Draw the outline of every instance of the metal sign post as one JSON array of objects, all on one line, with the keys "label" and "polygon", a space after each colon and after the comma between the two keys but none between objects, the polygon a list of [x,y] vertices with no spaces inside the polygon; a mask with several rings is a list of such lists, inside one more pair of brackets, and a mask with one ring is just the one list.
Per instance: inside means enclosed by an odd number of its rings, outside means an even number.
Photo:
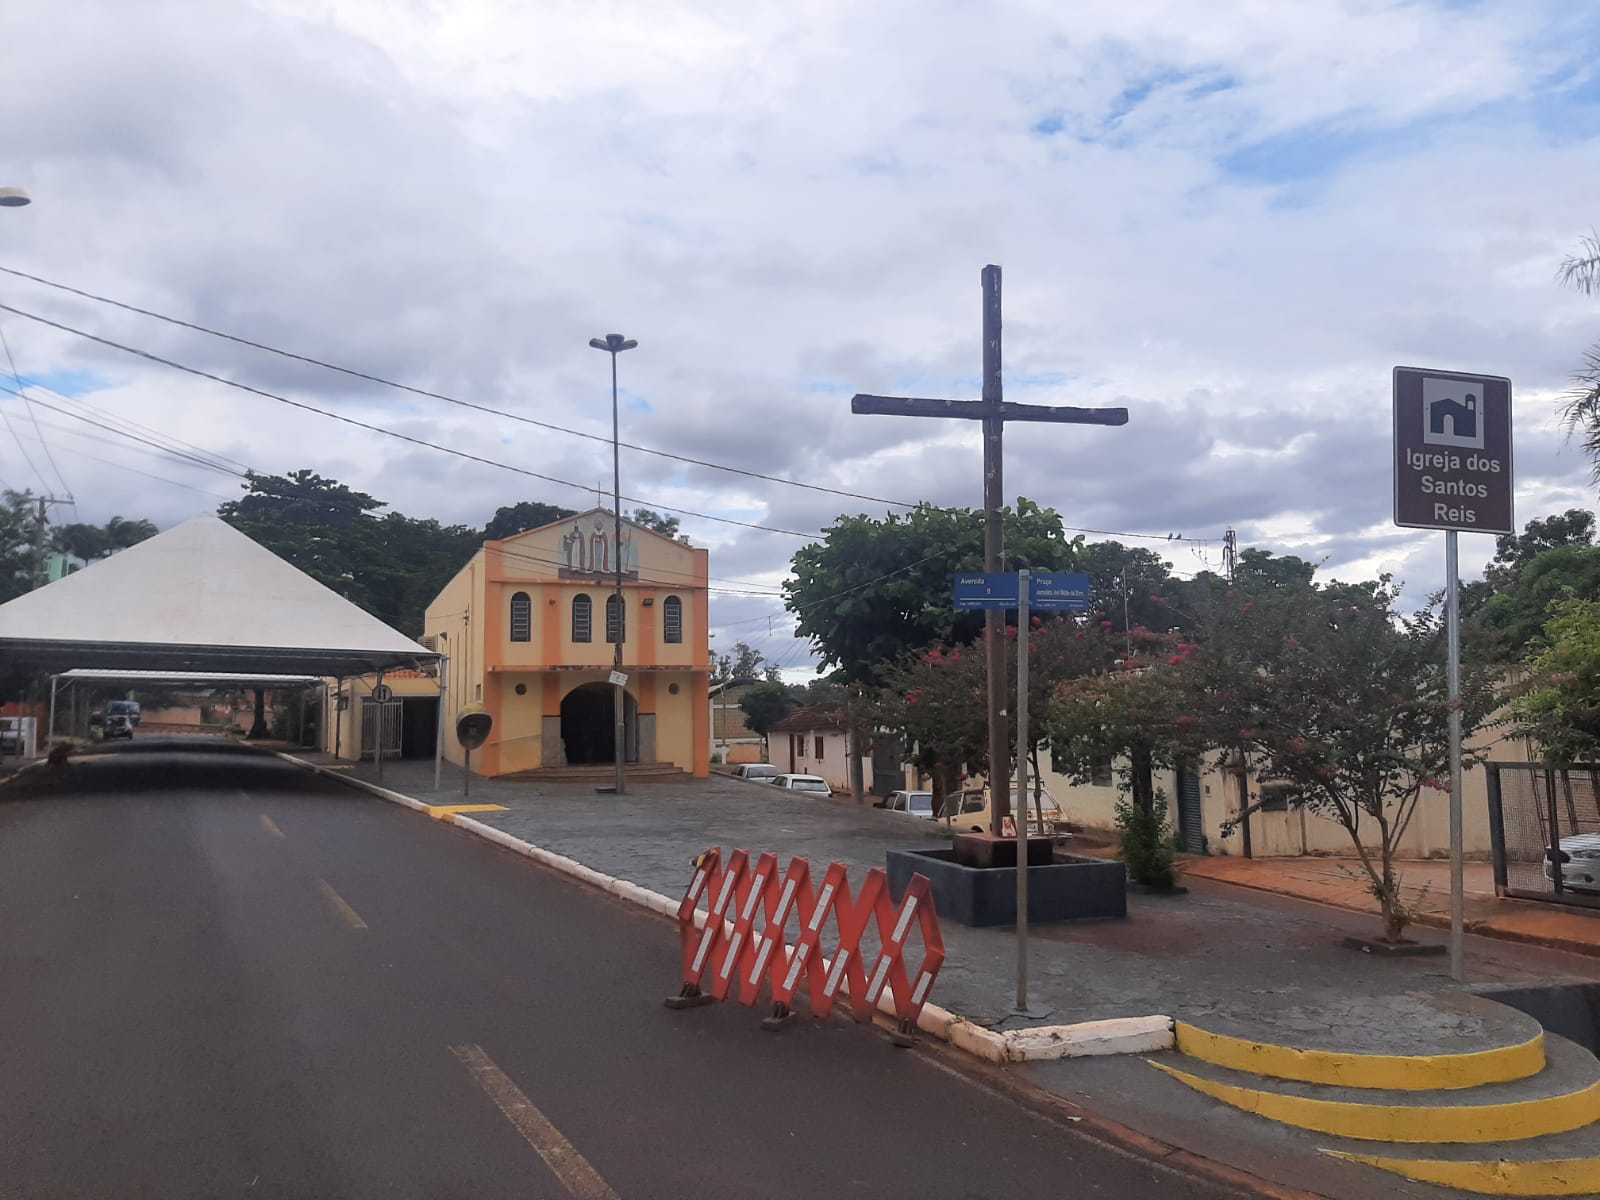
[{"label": "metal sign post", "polygon": [[1015,824],[1017,839],[1017,885],[1016,889],[1017,923],[1016,950],[1017,960],[1016,1011],[1020,1014],[1028,1013],[1028,823],[1028,759],[1029,713],[1028,698],[1029,676],[1029,625],[1030,573],[1026,568],[1018,572],[1018,610],[1017,632],[1018,654],[1017,681],[1017,802],[1015,808]]},{"label": "metal sign post", "polygon": [[1405,527],[1446,531],[1447,680],[1449,709],[1451,918],[1449,943],[1452,978],[1464,981],[1464,920],[1461,703],[1458,532],[1514,534],[1511,383],[1508,378],[1396,366],[1393,373],[1394,469],[1394,524]]}]

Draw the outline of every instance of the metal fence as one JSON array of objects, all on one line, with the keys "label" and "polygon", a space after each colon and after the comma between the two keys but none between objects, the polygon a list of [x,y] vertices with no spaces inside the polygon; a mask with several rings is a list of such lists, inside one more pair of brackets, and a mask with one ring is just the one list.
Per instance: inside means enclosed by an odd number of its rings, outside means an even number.
[{"label": "metal fence", "polygon": [[1582,764],[1563,769],[1532,763],[1486,763],[1495,882],[1498,895],[1600,909],[1600,765]]},{"label": "metal fence", "polygon": [[378,721],[380,710],[382,715],[383,752],[384,758],[394,758],[400,755],[402,747],[402,700],[396,699],[381,703],[363,697],[361,717],[361,758],[367,759],[376,757]]}]

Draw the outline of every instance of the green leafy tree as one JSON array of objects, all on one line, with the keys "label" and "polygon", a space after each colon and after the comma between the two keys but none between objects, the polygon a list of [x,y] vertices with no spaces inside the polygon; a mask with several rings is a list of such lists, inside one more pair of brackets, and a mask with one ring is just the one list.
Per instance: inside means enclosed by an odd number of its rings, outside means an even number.
[{"label": "green leafy tree", "polygon": [[740,708],[745,717],[746,726],[765,740],[773,727],[797,708],[800,704],[789,689],[777,681],[766,681],[749,688],[741,699]]},{"label": "green leafy tree", "polygon": [[1482,591],[1472,588],[1462,600],[1467,633],[1475,650],[1499,663],[1520,662],[1538,642],[1553,605],[1569,597],[1590,597],[1600,594],[1600,547],[1570,543],[1542,550],[1515,567],[1510,564],[1492,582],[1486,579]]},{"label": "green leafy tree", "polygon": [[770,664],[762,653],[741,640],[734,644],[731,653],[713,656],[711,682],[722,683],[738,679],[775,679],[776,668]]},{"label": "green leafy tree", "polygon": [[104,526],[82,523],[70,523],[54,527],[51,534],[51,545],[57,551],[86,561],[93,561],[130,547],[156,535],[159,531],[153,523],[145,519],[130,520],[114,515]]},{"label": "green leafy tree", "polygon": [[[924,504],[906,513],[894,513],[882,518],[843,515],[828,528],[822,541],[804,547],[792,557],[792,578],[784,584],[787,606],[798,616],[796,635],[815,641],[824,666],[836,667],[847,682],[876,684],[885,665],[938,644],[967,644],[977,637],[983,626],[982,613],[957,613],[952,606],[951,573],[981,570],[984,561],[982,515],[974,509],[947,509]],[[1066,536],[1059,514],[1023,498],[1005,517],[1006,568],[1076,569],[1083,540]]]},{"label": "green leafy tree", "polygon": [[0,602],[12,599],[30,590],[34,585],[37,556],[38,517],[34,498],[31,493],[6,489],[0,495]]},{"label": "green leafy tree", "polygon": [[1576,508],[1544,518],[1528,521],[1521,535],[1505,534],[1496,537],[1496,554],[1485,572],[1485,578],[1493,587],[1503,587],[1516,579],[1524,568],[1540,555],[1548,551],[1568,547],[1593,547],[1595,535],[1595,514],[1589,510]]},{"label": "green leafy tree", "polygon": [[[1335,820],[1347,833],[1382,912],[1384,938],[1397,940],[1410,919],[1400,895],[1395,858],[1425,788],[1448,788],[1448,699],[1443,622],[1433,607],[1409,615],[1397,609],[1398,591],[1387,579],[1368,584],[1212,594],[1197,616],[1200,646],[1173,669],[1189,733],[1208,746],[1240,746],[1253,758],[1265,789],[1284,800]],[[1493,671],[1478,659],[1463,664],[1461,714],[1465,737],[1484,721],[1495,704]]]},{"label": "green leafy tree", "polygon": [[1544,760],[1560,767],[1600,761],[1600,601],[1573,598],[1558,602],[1544,633],[1544,645],[1528,657],[1525,689],[1509,704],[1509,718],[1515,733],[1536,743]]},{"label": "green leafy tree", "polygon": [[[1573,384],[1563,403],[1562,418],[1569,435],[1581,437],[1584,450],[1592,461],[1595,479],[1600,482],[1600,342],[1586,349],[1583,363],[1573,375]],[[1557,276],[1562,283],[1590,296],[1600,289],[1600,235],[1592,234],[1581,240],[1578,252],[1565,258]]]},{"label": "green leafy tree", "polygon": [[219,516],[286,560],[378,618],[413,636],[421,632],[424,608],[480,544],[479,531],[409,518],[397,513],[378,514],[384,503],[306,469],[284,476],[249,474],[246,495],[219,507]]},{"label": "green leafy tree", "polygon": [[482,531],[482,540],[500,540],[574,516],[575,510],[539,502],[525,501],[498,508]]},{"label": "green leafy tree", "polygon": [[660,513],[645,507],[634,508],[629,518],[636,524],[663,536],[675,539],[684,544],[688,544],[688,538],[680,533],[680,517]]}]

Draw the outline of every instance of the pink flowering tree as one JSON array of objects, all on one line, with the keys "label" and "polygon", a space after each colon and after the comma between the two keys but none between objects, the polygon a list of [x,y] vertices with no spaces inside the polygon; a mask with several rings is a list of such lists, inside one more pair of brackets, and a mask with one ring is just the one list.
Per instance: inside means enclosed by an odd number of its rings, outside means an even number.
[{"label": "pink flowering tree", "polygon": [[[1193,619],[1200,646],[1174,675],[1185,707],[1199,719],[1197,731],[1211,747],[1242,747],[1255,762],[1263,793],[1330,818],[1344,828],[1381,910],[1385,940],[1398,941],[1411,917],[1402,901],[1395,858],[1425,790],[1449,788],[1448,722],[1450,716],[1443,621],[1434,607],[1410,615],[1399,610],[1399,590],[1387,578],[1371,584],[1306,586],[1268,591],[1217,586],[1193,598]],[[1493,676],[1484,666],[1463,664],[1461,708],[1465,738],[1480,726],[1496,704]]]}]

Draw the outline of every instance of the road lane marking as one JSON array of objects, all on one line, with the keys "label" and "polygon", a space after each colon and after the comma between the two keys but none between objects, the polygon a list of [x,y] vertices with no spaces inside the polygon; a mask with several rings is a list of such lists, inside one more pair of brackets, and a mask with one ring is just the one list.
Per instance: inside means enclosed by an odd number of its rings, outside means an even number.
[{"label": "road lane marking", "polygon": [[497,1067],[480,1046],[468,1044],[451,1047],[451,1052],[471,1074],[475,1081],[538,1154],[570,1194],[578,1200],[620,1200],[617,1194],[577,1150],[511,1080]]},{"label": "road lane marking", "polygon": [[263,830],[272,836],[278,839],[283,840],[286,836],[269,816],[261,813],[260,820]]},{"label": "road lane marking", "polygon": [[318,880],[319,887],[343,922],[352,929],[363,930],[368,928],[366,923],[326,880]]}]

